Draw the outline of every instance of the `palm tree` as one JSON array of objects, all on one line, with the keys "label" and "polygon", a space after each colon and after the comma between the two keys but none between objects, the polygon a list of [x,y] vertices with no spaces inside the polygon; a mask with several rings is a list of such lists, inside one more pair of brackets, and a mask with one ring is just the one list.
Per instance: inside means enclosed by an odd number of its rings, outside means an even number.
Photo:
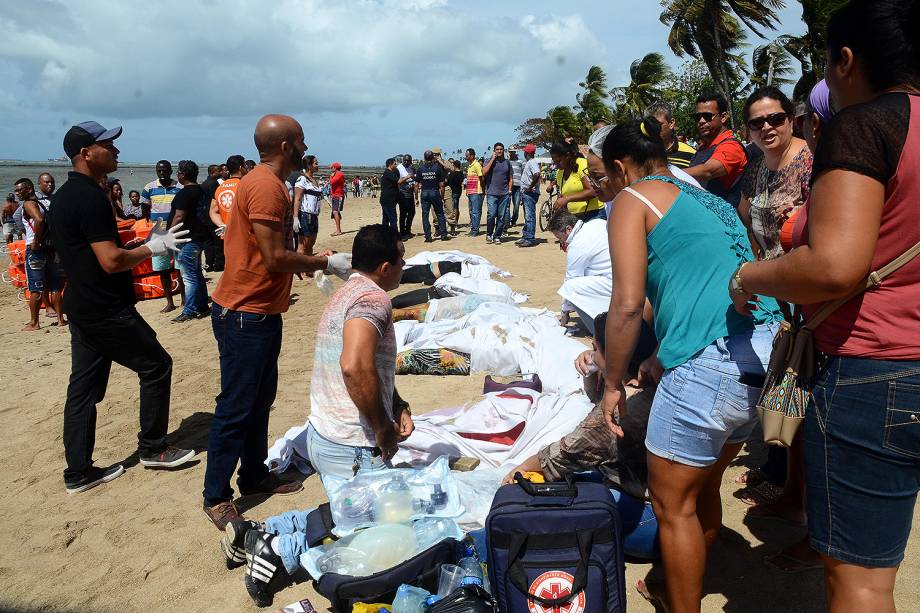
[{"label": "palm tree", "polygon": [[755,47],[752,58],[752,69],[748,89],[752,90],[765,85],[772,84],[779,87],[794,83],[793,79],[789,78],[794,72],[793,63],[795,59],[787,47],[790,37],[782,36],[769,44]]},{"label": "palm tree", "polygon": [[611,121],[611,111],[606,102],[608,96],[607,87],[607,77],[602,67],[596,66],[591,66],[584,81],[578,84],[585,90],[576,96],[579,121],[588,128],[598,120]]},{"label": "palm tree", "polygon": [[740,79],[743,63],[738,56],[738,50],[744,43],[745,36],[741,26],[746,26],[759,37],[764,38],[763,30],[775,30],[778,20],[775,10],[784,8],[785,0],[661,0],[663,10],[659,20],[670,27],[668,43],[673,52],[680,57],[688,55],[702,59],[710,72],[718,92],[724,96],[731,106],[732,95]]},{"label": "palm tree", "polygon": [[826,56],[826,35],[827,23],[831,15],[842,6],[846,4],[848,0],[798,0],[802,7],[802,19],[807,27],[806,33],[800,36],[786,36],[784,46],[801,64],[802,74],[794,89],[794,98],[801,99],[807,95],[813,86],[825,72]]},{"label": "palm tree", "polygon": [[630,83],[626,86],[614,88],[609,92],[615,103],[615,113],[617,121],[635,118],[641,118],[646,108],[655,101],[663,98],[663,89],[664,83],[670,76],[670,71],[662,54],[654,52],[634,61],[630,64]]},{"label": "palm tree", "polygon": [[551,137],[553,142],[558,142],[570,136],[584,142],[586,129],[587,129],[573,110],[572,107],[562,105],[553,108],[547,113],[546,120],[546,134]]}]

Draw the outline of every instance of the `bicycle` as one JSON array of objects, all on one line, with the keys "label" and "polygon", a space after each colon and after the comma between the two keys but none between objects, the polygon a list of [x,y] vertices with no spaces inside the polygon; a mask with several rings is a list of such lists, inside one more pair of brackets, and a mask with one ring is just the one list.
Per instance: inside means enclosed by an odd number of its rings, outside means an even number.
[{"label": "bicycle", "polygon": [[558,194],[552,191],[548,193],[548,199],[541,205],[538,217],[539,225],[541,232],[545,232],[549,224],[549,221],[554,212],[554,201],[558,198]]}]

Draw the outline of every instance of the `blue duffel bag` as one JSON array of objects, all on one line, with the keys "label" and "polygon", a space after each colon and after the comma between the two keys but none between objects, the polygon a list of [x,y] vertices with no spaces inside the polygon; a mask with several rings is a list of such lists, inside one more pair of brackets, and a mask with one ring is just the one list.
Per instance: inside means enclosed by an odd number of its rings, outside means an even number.
[{"label": "blue duffel bag", "polygon": [[485,528],[489,559],[489,576],[493,595],[501,613],[548,613],[564,610],[568,613],[626,613],[625,568],[621,522],[616,504],[608,488],[602,484],[581,482],[531,483],[517,473],[515,484],[502,486],[495,495]]}]

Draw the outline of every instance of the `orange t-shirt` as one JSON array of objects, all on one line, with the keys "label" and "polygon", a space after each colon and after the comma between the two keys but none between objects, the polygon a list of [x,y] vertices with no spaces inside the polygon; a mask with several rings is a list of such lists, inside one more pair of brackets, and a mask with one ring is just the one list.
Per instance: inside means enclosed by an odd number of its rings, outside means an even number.
[{"label": "orange t-shirt", "polygon": [[236,193],[241,179],[237,177],[230,177],[220,184],[216,190],[214,196],[220,216],[224,224],[227,225],[230,218],[230,213],[236,198]]},{"label": "orange t-shirt", "polygon": [[288,191],[283,182],[275,176],[267,166],[259,164],[240,181],[236,193],[232,224],[228,224],[224,237],[225,249],[225,269],[212,296],[215,303],[232,310],[263,314],[279,314],[288,311],[293,273],[270,273],[265,266],[253,232],[253,221],[258,220],[277,222],[281,224],[285,245],[291,244],[293,237],[292,205]]}]

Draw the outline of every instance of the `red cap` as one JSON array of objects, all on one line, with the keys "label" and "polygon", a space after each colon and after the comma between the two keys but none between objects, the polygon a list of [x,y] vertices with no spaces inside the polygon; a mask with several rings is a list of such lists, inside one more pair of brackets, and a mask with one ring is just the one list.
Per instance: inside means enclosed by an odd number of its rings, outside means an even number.
[{"label": "red cap", "polygon": [[528,144],[524,146],[523,151],[526,153],[530,154],[534,154],[536,151],[536,146],[533,144]]},{"label": "red cap", "polygon": [[340,170],[342,167],[340,163],[338,162],[334,162],[331,164],[331,168],[338,170]]}]

